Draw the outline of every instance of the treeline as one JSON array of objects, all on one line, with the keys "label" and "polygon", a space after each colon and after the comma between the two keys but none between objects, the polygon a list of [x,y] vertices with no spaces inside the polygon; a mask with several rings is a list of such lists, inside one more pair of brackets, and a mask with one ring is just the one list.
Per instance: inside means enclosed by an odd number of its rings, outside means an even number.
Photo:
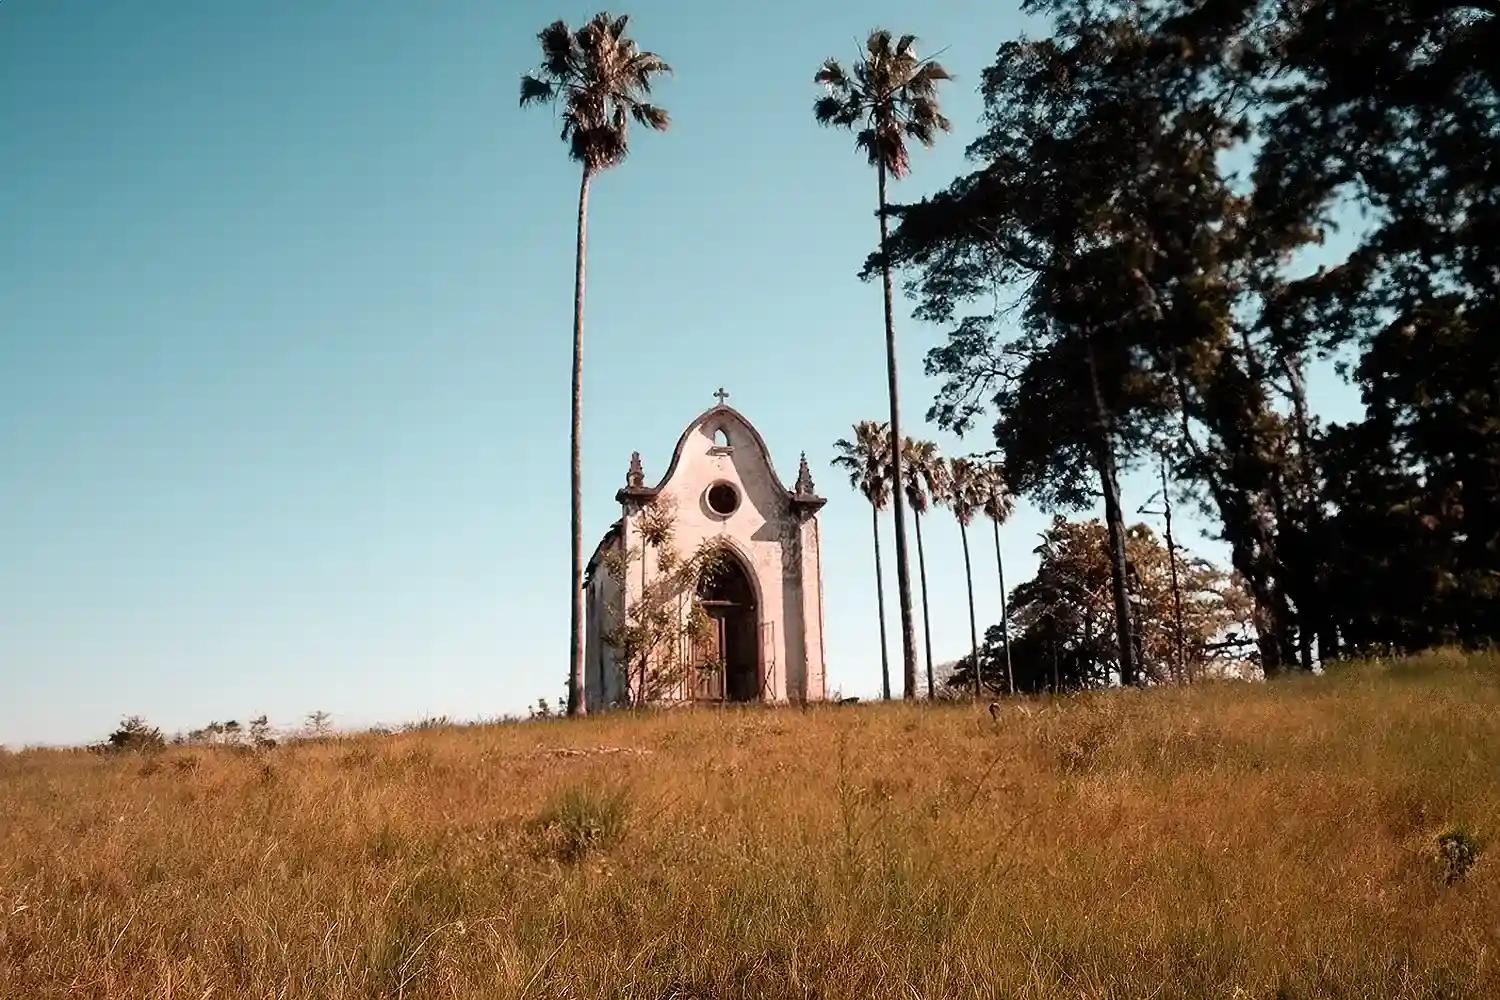
[{"label": "treeline", "polygon": [[[946,342],[928,354],[928,370],[944,379],[930,418],[955,431],[987,424],[1003,457],[1009,487],[1049,507],[1105,509],[1100,545],[1109,562],[1114,654],[1122,680],[1138,679],[1155,654],[1142,652],[1132,606],[1130,538],[1120,488],[1121,470],[1164,455],[1174,489],[1192,494],[1216,520],[1247,593],[1258,662],[1268,676],[1353,652],[1492,642],[1500,633],[1500,198],[1500,3],[1427,0],[1029,0],[1027,9],[1051,17],[1050,36],[1006,42],[983,75],[983,132],[967,149],[975,168],[934,197],[889,210],[898,223],[868,269],[904,268],[920,317],[947,326]],[[1342,424],[1320,416],[1307,372],[1334,359],[1363,399],[1364,417]],[[1355,240],[1345,259],[1310,272],[1299,263],[1338,229]]]},{"label": "treeline", "polygon": [[[238,720],[212,721],[202,727],[168,737],[142,717],[135,715],[124,717],[117,728],[102,741],[89,745],[88,749],[97,753],[152,752],[164,749],[169,743],[173,746],[222,746],[261,749],[277,746],[275,731],[264,713],[242,725]],[[281,730],[282,738],[319,738],[331,733],[331,713],[319,710],[307,714],[301,730]]]}]

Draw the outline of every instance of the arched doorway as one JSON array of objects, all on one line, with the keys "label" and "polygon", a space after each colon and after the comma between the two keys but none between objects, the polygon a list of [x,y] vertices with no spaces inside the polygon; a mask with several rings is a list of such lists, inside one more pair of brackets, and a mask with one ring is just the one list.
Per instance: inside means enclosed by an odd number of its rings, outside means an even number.
[{"label": "arched doorway", "polygon": [[760,695],[758,617],[754,589],[739,559],[731,556],[700,579],[697,592],[699,600],[709,618],[711,630],[700,645],[696,661],[694,696],[695,700],[742,702],[756,700]]}]

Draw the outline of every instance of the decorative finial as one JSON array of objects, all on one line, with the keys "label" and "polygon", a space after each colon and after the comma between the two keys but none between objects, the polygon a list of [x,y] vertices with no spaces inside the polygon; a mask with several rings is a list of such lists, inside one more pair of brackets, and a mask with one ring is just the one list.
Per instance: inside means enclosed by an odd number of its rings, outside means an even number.
[{"label": "decorative finial", "polygon": [[795,494],[799,496],[811,496],[815,494],[815,490],[805,452],[801,456],[798,474],[794,488]]},{"label": "decorative finial", "polygon": [[717,392],[713,394],[718,400],[719,405],[721,406],[725,405],[729,395],[725,389],[721,386]]},{"label": "decorative finial", "polygon": [[635,489],[644,488],[644,475],[642,467],[640,453],[636,450],[632,455],[627,475],[627,488]]}]

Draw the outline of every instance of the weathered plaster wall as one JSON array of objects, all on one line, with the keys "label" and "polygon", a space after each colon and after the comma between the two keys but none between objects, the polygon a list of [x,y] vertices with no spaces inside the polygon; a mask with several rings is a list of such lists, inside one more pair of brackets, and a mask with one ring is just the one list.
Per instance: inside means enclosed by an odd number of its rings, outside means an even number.
[{"label": "weathered plaster wall", "polygon": [[615,619],[623,605],[619,583],[601,566],[595,571],[588,584],[587,601],[585,657],[585,703],[588,710],[593,711],[608,707],[623,693],[615,648],[603,640],[605,633],[613,627]]}]

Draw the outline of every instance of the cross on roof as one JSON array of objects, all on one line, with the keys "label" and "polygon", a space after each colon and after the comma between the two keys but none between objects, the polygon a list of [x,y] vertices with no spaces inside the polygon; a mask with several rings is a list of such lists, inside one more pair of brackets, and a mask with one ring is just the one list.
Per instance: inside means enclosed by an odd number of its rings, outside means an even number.
[{"label": "cross on roof", "polygon": [[713,394],[718,400],[721,406],[725,404],[729,395],[722,386],[718,391]]}]

